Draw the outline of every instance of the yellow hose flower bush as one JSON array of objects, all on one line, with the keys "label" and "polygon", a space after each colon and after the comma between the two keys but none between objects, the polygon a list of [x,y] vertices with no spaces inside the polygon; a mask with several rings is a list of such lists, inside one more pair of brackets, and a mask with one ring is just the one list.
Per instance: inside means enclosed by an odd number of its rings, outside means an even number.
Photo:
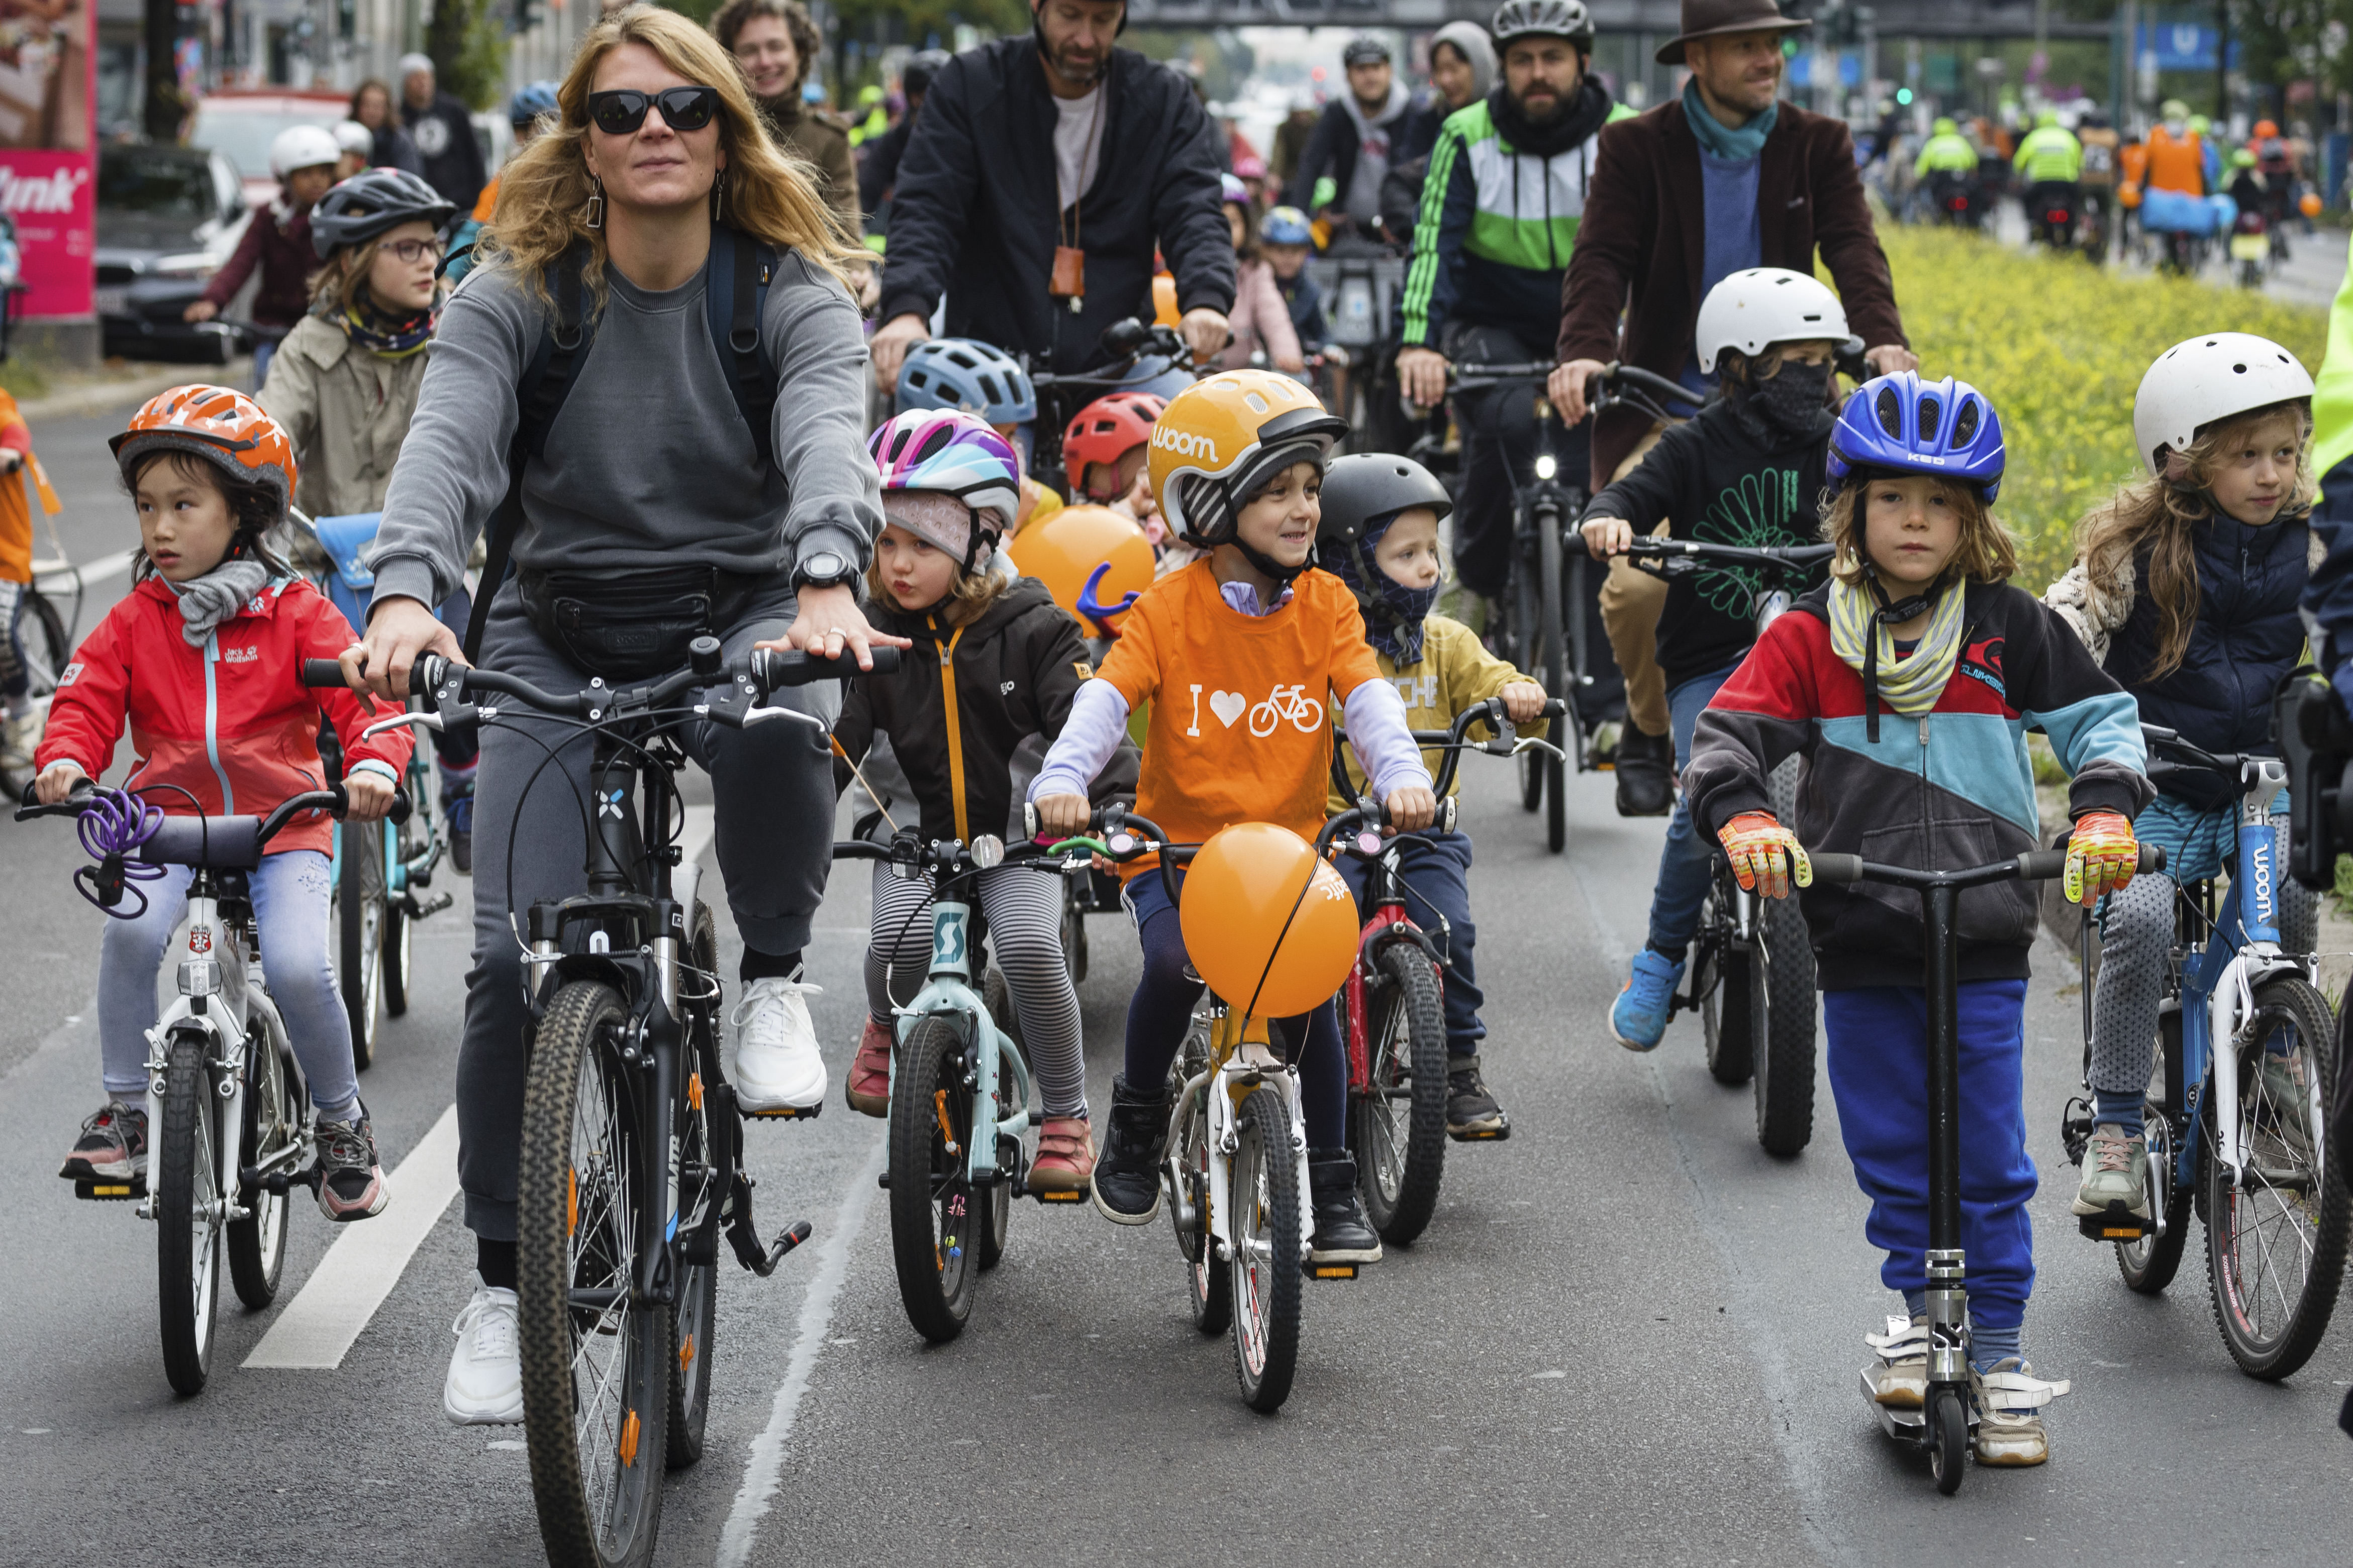
[{"label": "yellow hose flower bush", "polygon": [[2316,374],[2327,340],[2327,311],[2193,281],[2095,269],[2079,258],[2021,253],[1972,233],[1894,224],[1883,217],[1878,230],[1892,268],[1905,328],[1927,377],[1955,375],[1984,391],[2000,414],[2007,447],[2006,473],[1997,510],[2021,540],[2020,584],[2037,594],[2072,561],[2073,523],[2086,509],[2137,470],[2131,435],[2132,402],[2141,376],[2158,353],[2193,335],[2219,330],[2252,332],[2277,341]]}]

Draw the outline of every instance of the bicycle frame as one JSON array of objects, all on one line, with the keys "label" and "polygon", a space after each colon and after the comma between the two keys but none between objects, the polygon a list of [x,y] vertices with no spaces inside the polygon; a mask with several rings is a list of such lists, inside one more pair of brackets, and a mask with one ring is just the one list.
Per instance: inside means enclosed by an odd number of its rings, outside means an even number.
[{"label": "bicycle frame", "polygon": [[[1237,1244],[1227,1208],[1218,1194],[1230,1191],[1230,1160],[1240,1142],[1238,1111],[1244,1099],[1262,1082],[1276,1085],[1289,1110],[1298,1192],[1310,1192],[1306,1138],[1298,1074],[1275,1054],[1264,1018],[1237,1018],[1223,1000],[1205,993],[1203,1012],[1195,1016],[1210,1028],[1210,1049],[1208,1066],[1183,1085],[1163,1164],[1164,1184],[1180,1230],[1199,1226],[1185,1173],[1180,1169],[1187,1119],[1197,1114],[1196,1103],[1206,1102],[1208,1173],[1205,1197],[1208,1209],[1207,1233],[1219,1263],[1230,1262]],[[1302,1226],[1300,1266],[1315,1279],[1356,1279],[1358,1267],[1354,1263],[1309,1265],[1312,1226]]]},{"label": "bicycle frame", "polygon": [[[1000,1179],[999,1151],[1007,1137],[1018,1142],[1034,1123],[1029,1109],[1032,1076],[1023,1055],[1010,1037],[997,1028],[984,1000],[971,986],[976,910],[967,903],[941,896],[934,900],[931,968],[925,985],[907,1005],[897,1009],[897,1037],[902,1046],[923,1019],[938,1019],[953,1031],[972,1055],[971,1134],[965,1152],[967,1178],[976,1190],[987,1190]],[[1000,1083],[1000,1063],[1012,1067],[1012,1084]],[[998,1107],[1009,1107],[1009,1114],[997,1115]]]},{"label": "bicycle frame", "polygon": [[[1401,842],[1395,840],[1373,861],[1366,898],[1370,911],[1361,928],[1356,958],[1343,985],[1350,1092],[1360,1096],[1371,1089],[1366,985],[1381,948],[1396,942],[1407,942],[1420,949],[1437,970],[1442,993],[1446,963],[1430,939],[1408,914],[1399,870]],[[1440,939],[1442,943],[1451,933],[1440,917]]]}]

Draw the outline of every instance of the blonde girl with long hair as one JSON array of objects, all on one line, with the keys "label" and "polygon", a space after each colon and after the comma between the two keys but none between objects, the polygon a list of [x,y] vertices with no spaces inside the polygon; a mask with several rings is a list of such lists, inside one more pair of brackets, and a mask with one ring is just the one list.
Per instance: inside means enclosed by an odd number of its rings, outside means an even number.
[{"label": "blonde girl with long hair", "polygon": [[[2278,679],[2304,659],[2305,632],[2296,609],[2312,564],[2311,375],[2284,348],[2250,334],[2214,333],[2180,343],[2155,361],[2137,391],[2134,424],[2137,454],[2147,471],[2081,520],[2075,564],[2043,595],[2111,676],[2137,699],[2143,722],[2168,728],[2207,752],[2275,755],[2269,725]],[[2094,993],[2090,1082],[2094,1126],[2073,1213],[2148,1220],[2143,1111],[2174,929],[2174,893],[2180,882],[2215,877],[2232,862],[2240,788],[2237,778],[2169,776],[2135,826],[2139,838],[2166,847],[2166,871],[2137,878],[2102,910],[2103,954]],[[2283,948],[2308,953],[2316,944],[2312,895],[2280,879]]]},{"label": "blonde girl with long hair", "polygon": [[[759,645],[839,654],[906,643],[871,628],[854,594],[881,525],[877,476],[863,445],[867,352],[842,269],[857,257],[801,167],[773,144],[735,63],[702,28],[672,13],[633,5],[590,28],[561,87],[550,128],[506,167],[479,264],[450,299],[383,514],[370,625],[343,661],[355,682],[399,697],[420,652],[460,656],[459,642],[433,615],[522,465],[513,577],[495,588],[479,652],[481,662],[548,689],[640,681],[684,666],[692,635],[716,635],[732,660]],[[458,1424],[511,1424],[522,1418],[513,1293],[516,1188],[527,1009],[510,911],[580,891],[590,745],[568,726],[512,718],[485,728],[476,797],[475,949],[459,1068],[460,1179],[480,1270],[445,1384],[445,1412]],[[826,884],[834,801],[828,745],[806,724],[776,723],[737,731],[691,723],[676,733],[713,778],[718,860],[744,947],[733,1078],[744,1110],[773,1112],[818,1104],[827,1086],[801,979],[801,952]],[[713,259],[737,258],[753,241],[766,288],[754,345],[776,395],[755,432],[735,394],[736,355],[715,342],[704,296]],[[513,454],[526,369],[554,338],[558,294],[582,305],[565,395],[535,450]],[[790,697],[817,717],[820,696]]]}]

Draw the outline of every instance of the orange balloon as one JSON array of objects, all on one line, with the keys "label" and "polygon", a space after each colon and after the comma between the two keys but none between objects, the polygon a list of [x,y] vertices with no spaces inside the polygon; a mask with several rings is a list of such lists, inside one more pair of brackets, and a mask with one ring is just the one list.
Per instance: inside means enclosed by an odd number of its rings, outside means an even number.
[{"label": "orange balloon", "polygon": [[1355,960],[1360,923],[1356,901],[1337,871],[1297,835],[1275,824],[1250,823],[1228,826],[1211,837],[1195,857],[1181,886],[1180,923],[1187,955],[1203,980],[1233,1008],[1252,1017],[1281,1018],[1305,1013],[1328,999],[1343,984]]},{"label": "orange balloon", "polygon": [[1141,527],[1106,506],[1084,504],[1066,507],[1032,523],[1006,546],[1018,573],[1044,583],[1055,602],[1078,618],[1080,594],[1097,565],[1111,565],[1092,595],[1099,605],[1116,606],[1128,592],[1140,592],[1152,585],[1155,559]]},{"label": "orange balloon", "polygon": [[1153,293],[1155,325],[1176,327],[1180,323],[1181,314],[1177,305],[1176,286],[1172,275],[1164,273],[1155,275],[1153,279]]},{"label": "orange balloon", "polygon": [[2316,193],[2307,191],[2299,198],[2299,210],[2306,218],[2316,218],[2321,215],[2324,204]]},{"label": "orange balloon", "polygon": [[2118,187],[2117,195],[2120,205],[2128,209],[2136,209],[2141,205],[2142,192],[2139,184],[2127,180]]}]

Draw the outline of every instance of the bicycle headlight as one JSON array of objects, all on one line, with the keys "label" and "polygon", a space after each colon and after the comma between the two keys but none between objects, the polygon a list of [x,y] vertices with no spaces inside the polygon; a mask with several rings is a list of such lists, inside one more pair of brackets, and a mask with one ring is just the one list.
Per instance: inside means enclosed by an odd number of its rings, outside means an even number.
[{"label": "bicycle headlight", "polygon": [[1001,838],[992,835],[980,835],[971,842],[969,852],[973,864],[983,869],[994,868],[1004,861],[1006,847]]},{"label": "bicycle headlight", "polygon": [[1550,480],[1556,476],[1557,465],[1555,458],[1549,454],[1540,454],[1535,460],[1535,474],[1539,480]]}]

